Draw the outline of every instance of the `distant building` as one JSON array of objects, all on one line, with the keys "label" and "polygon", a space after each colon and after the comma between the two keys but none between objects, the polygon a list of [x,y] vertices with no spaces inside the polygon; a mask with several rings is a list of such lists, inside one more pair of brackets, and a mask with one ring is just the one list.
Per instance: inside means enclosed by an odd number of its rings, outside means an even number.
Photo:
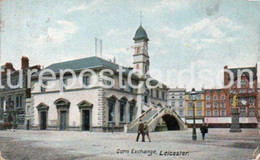
[{"label": "distant building", "polygon": [[195,105],[195,114],[196,124],[202,124],[204,120],[204,106],[205,101],[204,90],[200,91],[196,91],[196,97],[195,101],[192,101],[191,97],[190,99],[190,92],[186,92],[185,97],[185,116],[186,122],[190,127],[193,123],[193,102]]},{"label": "distant building", "polygon": [[[39,70],[41,66],[36,66],[30,67],[29,64],[29,59],[26,57],[22,57],[21,62],[21,70],[15,70],[15,69],[11,63],[7,63],[3,66],[1,67],[3,71],[2,72],[2,84],[4,88],[0,90],[0,122],[10,122],[14,124],[15,124],[15,128],[19,128],[23,129],[26,128],[25,123],[25,109],[26,98],[30,97],[30,90],[27,86],[27,79],[28,69],[35,69]],[[22,88],[11,89],[8,85],[7,82],[7,70],[11,70],[11,84],[15,86],[19,83],[19,71],[22,71],[22,79],[23,81]]]},{"label": "distant building", "polygon": [[[253,67],[235,68],[228,68],[228,66],[223,67],[226,69],[232,72],[234,76],[234,81],[233,85],[229,88],[224,90],[226,94],[229,99],[229,102],[226,107],[229,109],[232,107],[233,98],[237,93],[238,99],[238,103],[237,107],[239,108],[240,112],[240,123],[242,127],[256,127],[258,122],[257,123],[258,111],[258,101],[257,99],[258,95],[257,70],[257,66]],[[224,75],[224,84],[226,85],[230,83],[231,82],[231,78],[227,72],[225,72]],[[250,88],[249,80],[249,75],[250,75],[247,71],[251,72],[253,76],[253,81],[252,88]],[[239,78],[237,73],[242,70],[244,71],[241,76],[241,87],[238,87],[238,82]],[[228,110],[228,114],[229,116],[229,112]]]},{"label": "distant building", "polygon": [[184,88],[172,88],[174,89],[169,89],[167,93],[167,105],[172,107],[180,117],[184,120],[185,118],[185,95],[186,89]]},{"label": "distant building", "polygon": [[229,98],[225,92],[225,90],[223,89],[206,89],[205,92],[205,100],[204,107],[205,123],[207,123],[210,127],[215,126],[213,127],[218,127],[229,126],[231,122],[230,113],[230,108],[228,104],[229,102]]}]

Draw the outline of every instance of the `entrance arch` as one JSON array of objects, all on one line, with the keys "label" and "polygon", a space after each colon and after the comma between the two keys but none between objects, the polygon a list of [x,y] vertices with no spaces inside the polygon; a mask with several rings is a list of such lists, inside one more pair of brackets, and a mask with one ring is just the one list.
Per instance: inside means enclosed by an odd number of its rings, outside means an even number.
[{"label": "entrance arch", "polygon": [[178,121],[176,117],[172,114],[166,114],[162,115],[159,119],[158,117],[157,123],[154,124],[156,125],[154,129],[156,131],[165,131],[180,130],[183,128]]},{"label": "entrance arch", "polygon": [[92,127],[92,112],[93,104],[90,103],[84,100],[82,101],[78,104],[77,104],[79,108],[80,112],[80,130],[85,131],[91,131]]},{"label": "entrance arch", "polygon": [[38,110],[38,118],[39,116],[38,120],[39,124],[38,128],[41,130],[46,130],[48,125],[47,121],[48,119],[48,114],[49,106],[45,105],[47,104],[41,103],[37,106],[36,107]]},{"label": "entrance arch", "polygon": [[178,122],[175,117],[169,114],[167,114],[162,117],[163,120],[166,124],[168,130],[180,130],[180,127]]},{"label": "entrance arch", "polygon": [[61,130],[67,130],[69,127],[69,112],[70,102],[68,100],[61,98],[59,99],[57,99],[54,103],[56,106],[58,114],[58,129]]}]

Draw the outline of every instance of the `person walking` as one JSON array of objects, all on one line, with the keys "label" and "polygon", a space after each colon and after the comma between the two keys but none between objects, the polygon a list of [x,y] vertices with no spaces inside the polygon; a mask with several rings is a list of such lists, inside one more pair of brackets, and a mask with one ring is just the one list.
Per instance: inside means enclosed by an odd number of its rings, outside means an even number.
[{"label": "person walking", "polygon": [[150,143],[151,141],[149,134],[149,129],[147,123],[148,122],[144,122],[144,134],[147,135],[147,136],[149,140]]},{"label": "person walking", "polygon": [[208,133],[208,129],[206,125],[204,124],[206,123],[203,123],[200,129],[202,136],[203,141],[205,138],[205,134]]},{"label": "person walking", "polygon": [[140,134],[141,136],[142,134],[142,142],[146,142],[145,141],[144,135],[145,137],[144,132],[144,122],[143,124],[142,120],[138,121],[140,122],[138,128],[138,132],[136,141],[138,142]]}]

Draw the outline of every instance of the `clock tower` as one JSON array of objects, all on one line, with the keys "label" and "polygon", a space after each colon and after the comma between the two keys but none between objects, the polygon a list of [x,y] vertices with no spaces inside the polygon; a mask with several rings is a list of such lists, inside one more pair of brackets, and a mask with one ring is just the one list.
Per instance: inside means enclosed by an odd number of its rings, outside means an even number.
[{"label": "clock tower", "polygon": [[134,48],[133,60],[133,64],[134,72],[138,73],[140,76],[144,76],[148,74],[150,62],[149,61],[148,46],[148,42],[149,40],[146,32],[142,26],[141,24],[140,26],[137,30],[133,39],[135,43]]}]

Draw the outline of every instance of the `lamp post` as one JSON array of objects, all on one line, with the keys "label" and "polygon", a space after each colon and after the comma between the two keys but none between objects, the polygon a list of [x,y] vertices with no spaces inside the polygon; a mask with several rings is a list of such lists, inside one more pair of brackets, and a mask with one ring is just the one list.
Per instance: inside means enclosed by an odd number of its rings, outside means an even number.
[{"label": "lamp post", "polygon": [[195,115],[195,105],[194,101],[196,100],[196,93],[195,88],[192,88],[190,96],[190,99],[192,99],[193,115],[193,127],[192,136],[192,140],[196,140],[197,139],[196,130]]}]

